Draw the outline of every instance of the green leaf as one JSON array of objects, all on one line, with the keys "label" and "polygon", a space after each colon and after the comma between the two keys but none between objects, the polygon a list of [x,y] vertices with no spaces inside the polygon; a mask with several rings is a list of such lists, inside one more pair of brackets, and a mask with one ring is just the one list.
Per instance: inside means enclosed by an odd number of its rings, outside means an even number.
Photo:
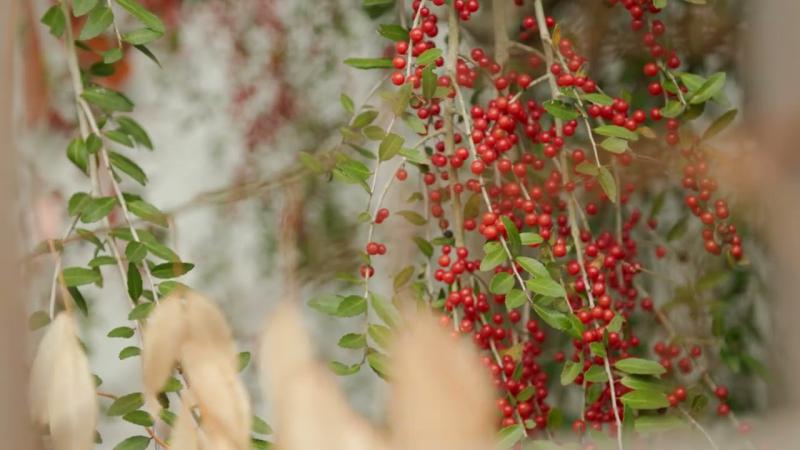
[{"label": "green leaf", "polygon": [[144,399],[142,393],[136,392],[117,398],[110,406],[107,412],[108,416],[122,416],[130,412],[137,410],[144,405]]},{"label": "green leaf", "polygon": [[524,305],[527,301],[527,297],[523,291],[515,288],[516,289],[512,289],[506,294],[505,303],[506,308],[510,311]]},{"label": "green leaf", "polygon": [[611,137],[615,137],[631,141],[637,141],[639,137],[637,133],[631,131],[623,127],[618,126],[614,125],[605,125],[598,127],[594,128],[594,133],[604,136]]},{"label": "green leaf", "polygon": [[71,216],[76,216],[83,212],[83,211],[92,199],[87,193],[83,192],[75,192],[69,199],[67,203],[67,213]]},{"label": "green leaf", "polygon": [[382,36],[386,38],[396,42],[401,41],[409,41],[409,36],[408,31],[400,25],[392,24],[380,24],[378,27],[378,33]]},{"label": "green leaf", "polygon": [[239,352],[237,356],[237,368],[238,372],[242,372],[249,364],[251,360],[251,353],[245,351],[243,352]]},{"label": "green leaf", "polygon": [[613,103],[613,99],[609,96],[604,94],[598,93],[590,93],[583,95],[583,98],[588,101],[593,103],[605,106],[611,106]]},{"label": "green leaf", "polygon": [[97,198],[92,198],[86,201],[85,206],[82,207],[80,215],[82,223],[92,223],[104,219],[113,209],[117,203],[115,197],[101,197]]},{"label": "green leaf", "polygon": [[177,289],[188,289],[188,286],[173,280],[167,280],[169,281],[164,281],[158,284],[158,289],[159,293],[163,296],[167,296]]},{"label": "green leaf", "polygon": [[587,161],[583,161],[575,167],[575,172],[590,176],[598,176],[599,172],[598,166]]},{"label": "green leaf", "polygon": [[[422,135],[427,134],[427,128],[425,123],[420,119],[416,115],[408,113],[404,113],[401,117],[404,123],[413,131],[418,134]],[[420,160],[411,160],[419,164],[420,164],[425,162],[425,158]],[[421,155],[421,152],[415,149],[407,149],[417,152]]]},{"label": "green leaf", "polygon": [[140,124],[130,117],[120,116],[114,119],[119,126],[119,131],[129,136],[142,146],[152,150],[153,146],[151,139],[147,133]]},{"label": "green leaf", "polygon": [[128,319],[133,321],[136,320],[141,320],[145,319],[150,313],[155,306],[155,303],[148,303],[142,303],[133,308],[129,314]]},{"label": "green leaf", "polygon": [[392,62],[391,58],[349,58],[343,61],[345,64],[355,68],[364,70],[373,69],[382,69],[393,68]]},{"label": "green leaf", "polygon": [[572,361],[567,361],[564,366],[561,370],[561,385],[564,386],[571,384],[580,373],[583,368],[583,363]]},{"label": "green leaf", "polygon": [[194,268],[194,264],[181,262],[170,262],[157,265],[151,269],[151,272],[154,277],[162,279],[174,278],[185,274]]},{"label": "green leaf", "polygon": [[159,61],[149,48],[144,45],[134,45],[134,49],[135,48],[139,51],[146,56],[160,67],[161,67],[161,65]]},{"label": "green leaf", "polygon": [[433,253],[433,247],[427,240],[419,236],[415,236],[411,239],[413,239],[419,249],[426,257],[430,258]]},{"label": "green leaf", "polygon": [[490,283],[490,291],[495,294],[505,294],[509,292],[515,285],[515,281],[512,275],[506,272],[501,272],[496,274],[495,274]]},{"label": "green leaf", "polygon": [[593,356],[596,356],[604,358],[607,356],[606,350],[604,345],[600,342],[594,342],[589,344],[590,352]]},{"label": "green leaf", "polygon": [[89,155],[82,138],[77,138],[72,140],[67,148],[67,157],[74,165],[84,173],[88,175],[88,163]]},{"label": "green leaf", "polygon": [[85,144],[89,154],[94,154],[98,152],[102,146],[102,140],[96,134],[92,133],[86,138]]},{"label": "green leaf", "polygon": [[538,294],[548,297],[562,298],[566,296],[566,293],[562,285],[550,278],[540,277],[538,278],[531,279],[526,282],[528,289]]},{"label": "green leaf", "polygon": [[351,114],[353,114],[355,110],[355,106],[353,101],[349,96],[344,93],[340,93],[340,103],[345,111]]},{"label": "green leaf", "polygon": [[159,39],[165,35],[161,32],[155,31],[148,28],[142,28],[130,31],[122,34],[122,40],[133,45],[142,45],[147,44]]},{"label": "green leaf", "polygon": [[435,92],[437,85],[437,77],[433,70],[434,65],[430,64],[424,69],[422,73],[422,87],[423,97],[428,100],[432,98]]},{"label": "green leaf", "polygon": [[150,442],[150,438],[145,436],[132,436],[117,444],[112,450],[144,450],[148,447]]},{"label": "green leaf", "polygon": [[75,17],[79,17],[84,15],[93,9],[97,4],[97,0],[72,0],[72,13]]},{"label": "green leaf", "polygon": [[355,349],[364,348],[367,344],[365,335],[358,333],[350,333],[342,336],[339,340],[337,345],[342,348]]},{"label": "green leaf", "polygon": [[383,139],[379,147],[379,155],[380,161],[386,161],[392,158],[399,153],[405,140],[404,138],[394,133],[389,133]]},{"label": "green leaf", "polygon": [[585,372],[584,377],[586,381],[597,383],[604,382],[608,381],[607,375],[603,366],[593,365]]},{"label": "green leaf", "polygon": [[113,13],[110,8],[103,6],[95,8],[90,12],[86,21],[79,35],[78,39],[83,41],[91,39],[100,35],[113,23],[114,18]]},{"label": "green leaf", "polygon": [[442,50],[438,48],[431,48],[426,50],[421,54],[417,57],[416,62],[417,65],[427,65],[434,62],[438,58],[442,55]]},{"label": "green leaf", "polygon": [[617,192],[617,188],[614,176],[611,173],[607,168],[603,166],[599,166],[599,172],[597,178],[600,185],[604,192],[612,203],[617,203],[618,199]]},{"label": "green leaf", "polygon": [[497,434],[497,444],[493,447],[497,450],[508,450],[513,448],[525,437],[525,431],[522,425],[516,424],[501,429]]},{"label": "green leaf", "polygon": [[163,227],[167,227],[168,225],[167,216],[153,205],[141,199],[127,201],[128,208],[131,213],[138,217]]},{"label": "green leaf", "polygon": [[140,348],[135,346],[129,346],[121,350],[118,357],[122,360],[136,356],[140,356],[141,352]]},{"label": "green leaf", "polygon": [[477,193],[473,193],[467,200],[464,205],[463,217],[466,219],[474,218],[478,217],[482,203],[481,195]]},{"label": "green leaf", "polygon": [[653,5],[655,8],[662,9],[667,6],[667,0],[653,0]]},{"label": "green leaf", "polygon": [[684,107],[679,101],[671,100],[660,110],[662,116],[668,118],[675,118],[684,112]]},{"label": "green leaf", "polygon": [[516,397],[517,401],[522,402],[524,402],[532,398],[536,391],[537,390],[533,387],[535,386],[529,386],[520,392],[519,392]]},{"label": "green leaf", "polygon": [[572,120],[578,117],[579,115],[578,111],[574,109],[571,105],[568,105],[558,100],[549,100],[543,103],[544,109],[552,116],[558,119],[565,120]]},{"label": "green leaf", "polygon": [[400,322],[400,315],[393,305],[382,297],[374,293],[370,293],[370,304],[373,310],[376,314],[384,323],[390,327],[396,327]]},{"label": "green leaf", "polygon": [[132,241],[126,246],[125,253],[126,257],[130,262],[134,263],[138,263],[142,261],[147,255],[147,249],[145,245],[140,242]]},{"label": "green leaf", "polygon": [[407,210],[403,210],[395,213],[396,215],[400,215],[410,223],[419,226],[424,225],[428,222],[424,217],[417,213],[413,211]]},{"label": "green leaf", "polygon": [[379,114],[378,111],[372,110],[367,110],[357,115],[353,120],[351,124],[352,128],[361,128],[372,123],[376,119]]},{"label": "green leaf", "polygon": [[176,378],[171,376],[167,381],[162,390],[162,391],[166,393],[173,392],[177,392],[183,389],[183,384]]},{"label": "green leaf", "polygon": [[384,131],[381,127],[373,125],[369,125],[363,129],[363,134],[369,139],[375,141],[380,141],[384,139],[386,135]]},{"label": "green leaf", "polygon": [[527,257],[517,257],[515,260],[526,272],[537,277],[542,278],[550,278],[550,274],[544,264],[537,260],[533,258]]},{"label": "green leaf", "polygon": [[111,164],[116,168],[129,176],[142,185],[146,185],[148,179],[144,171],[133,161],[119,153],[112,151],[108,153]]},{"label": "green leaf", "polygon": [[162,21],[157,16],[146,9],[139,3],[135,0],[117,0],[117,3],[130,14],[135,17],[146,26],[152,30],[162,33],[166,33],[166,29]]},{"label": "green leaf", "polygon": [[714,74],[699,88],[697,90],[691,97],[689,101],[692,104],[697,104],[706,102],[719,93],[724,87],[726,80],[726,74],[723,72],[719,72]]},{"label": "green leaf", "polygon": [[613,137],[610,137],[603,140],[600,144],[601,147],[607,151],[617,154],[621,154],[628,150],[628,144],[625,140]]},{"label": "green leaf", "polygon": [[308,301],[308,306],[311,308],[329,315],[336,315],[339,306],[342,302],[343,298],[339,296],[330,294],[318,296]]},{"label": "green leaf", "polygon": [[733,109],[728,111],[718,118],[707,128],[702,137],[703,141],[709,139],[717,135],[726,129],[735,119],[738,113],[737,109]]},{"label": "green leaf", "polygon": [[555,329],[562,331],[570,330],[572,326],[569,317],[565,314],[554,309],[545,307],[536,302],[533,303],[534,310],[537,314],[540,317],[549,325]]},{"label": "green leaf", "polygon": [[85,89],[81,96],[90,103],[108,112],[120,111],[121,112],[128,112],[132,111],[134,106],[133,102],[121,93],[102,87],[92,87]]},{"label": "green leaf", "polygon": [[341,376],[347,376],[352,375],[358,372],[361,368],[361,364],[346,365],[340,362],[336,361],[331,361],[328,365],[329,369],[335,374]]},{"label": "green leaf", "polygon": [[44,311],[36,311],[29,316],[28,321],[28,328],[32,331],[37,330],[49,324],[50,322],[50,318],[48,313]]},{"label": "green leaf", "polygon": [[173,427],[177,418],[177,416],[172,412],[167,409],[162,409],[159,413],[159,418],[171,427]]},{"label": "green leaf", "polygon": [[616,369],[629,374],[640,375],[660,375],[666,372],[666,369],[659,363],[655,361],[638,358],[628,358],[619,360],[614,364]]},{"label": "green leaf", "polygon": [[665,384],[656,382],[646,377],[642,377],[631,375],[624,375],[621,380],[621,384],[633,390],[640,390],[662,392],[670,392],[670,387]]},{"label": "green leaf", "polygon": [[501,216],[501,220],[505,227],[507,236],[507,242],[509,249],[510,253],[514,256],[518,255],[521,249],[521,241],[520,237],[519,232],[515,224],[509,217],[505,216]]},{"label": "green leaf", "polygon": [[649,391],[632,391],[622,396],[620,399],[625,406],[631,408],[640,410],[651,409],[659,409],[669,407],[669,402],[665,394],[659,392]]},{"label": "green leaf", "polygon": [[610,332],[619,332],[621,329],[624,322],[624,319],[622,315],[618,314],[616,314],[608,325],[606,329]]},{"label": "green leaf", "polygon": [[399,154],[410,162],[422,165],[428,162],[427,158],[421,151],[417,149],[408,148],[404,148],[400,150]]},{"label": "green leaf", "polygon": [[520,238],[521,244],[526,246],[535,245],[539,244],[543,242],[543,238],[539,234],[531,232],[525,232],[520,234]]},{"label": "green leaf", "polygon": [[688,216],[684,215],[671,227],[667,234],[666,238],[668,242],[681,238],[685,233],[688,229]]},{"label": "green leaf", "polygon": [[121,49],[116,47],[105,51],[102,53],[103,63],[110,65],[122,59],[123,53]]},{"label": "green leaf", "polygon": [[499,242],[489,242],[484,245],[485,256],[481,262],[480,270],[485,272],[492,270],[499,265],[506,261],[507,256],[505,251]]},{"label": "green leaf", "polygon": [[137,301],[141,296],[143,292],[143,283],[141,275],[134,262],[128,263],[127,278],[127,289],[129,296],[133,301]]},{"label": "green leaf", "polygon": [[257,416],[252,416],[252,432],[258,434],[265,435],[269,435],[273,433],[272,429],[264,420]]},{"label": "green leaf", "polygon": [[127,147],[133,147],[134,143],[132,139],[126,134],[117,130],[109,130],[104,132],[105,137],[115,142]]},{"label": "green leaf", "polygon": [[46,11],[40,20],[42,24],[47,25],[52,35],[59,38],[63,35],[66,24],[66,19],[60,4],[55,4]]},{"label": "green leaf", "polygon": [[415,266],[411,265],[406,267],[396,274],[393,280],[393,288],[395,292],[396,292],[402,289],[412,277],[414,272],[414,267]]},{"label": "green leaf", "polygon": [[367,361],[369,365],[373,370],[377,374],[382,378],[388,378],[389,370],[389,364],[388,359],[385,354],[381,353],[377,351],[370,351],[367,356]]},{"label": "green leaf", "polygon": [[363,296],[357,295],[350,295],[343,300],[339,305],[336,312],[336,315],[342,317],[353,317],[365,313],[367,308],[367,301]]},{"label": "green leaf", "polygon": [[70,287],[79,286],[89,284],[98,283],[102,281],[102,276],[99,271],[80,267],[69,267],[64,269],[62,273],[63,275],[65,286]]},{"label": "green leaf", "polygon": [[146,427],[151,427],[154,425],[154,421],[151,415],[145,411],[138,410],[127,413],[123,416],[123,420],[127,421],[134,424]]},{"label": "green leaf", "polygon": [[388,327],[382,325],[376,324],[369,324],[368,329],[368,333],[370,338],[377,344],[384,349],[389,349],[388,344],[390,339],[391,331]]},{"label": "green leaf", "polygon": [[661,432],[687,427],[687,422],[679,417],[671,415],[665,415],[661,416],[640,416],[635,421],[635,431],[638,433],[646,433]]},{"label": "green leaf", "polygon": [[122,326],[112,329],[107,335],[107,337],[116,338],[129,338],[133,337],[135,332],[132,328],[126,326]]},{"label": "green leaf", "polygon": [[77,308],[79,309],[84,316],[88,317],[88,306],[86,301],[77,287],[69,287],[68,291]]}]

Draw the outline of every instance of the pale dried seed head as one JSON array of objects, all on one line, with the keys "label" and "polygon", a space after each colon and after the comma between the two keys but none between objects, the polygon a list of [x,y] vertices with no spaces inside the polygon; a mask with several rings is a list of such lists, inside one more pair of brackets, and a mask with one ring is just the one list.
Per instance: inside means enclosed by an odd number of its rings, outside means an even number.
[{"label": "pale dried seed head", "polygon": [[190,340],[184,345],[182,353],[182,364],[198,406],[202,417],[202,428],[211,441],[215,443],[214,448],[221,448],[222,443],[227,443],[232,449],[247,450],[250,445],[251,412],[247,394],[237,374],[236,368],[229,364],[230,354],[215,348],[210,349],[206,346]]},{"label": "pale dried seed head", "polygon": [[392,353],[393,374],[391,386],[392,391],[389,412],[392,429],[392,444],[394,449],[483,450],[491,447],[494,439],[492,385],[485,368],[481,366],[477,352],[465,342],[455,340],[430,317],[421,313],[406,320],[408,327],[398,332]]},{"label": "pale dried seed head", "polygon": [[274,406],[278,428],[277,445],[284,450],[295,450],[323,448],[333,450],[379,450],[388,448],[387,444],[369,424],[351,409],[328,372],[314,360],[311,344],[295,305],[284,303],[267,323],[261,344],[261,365],[262,385],[269,394],[270,402]]},{"label": "pale dried seed head", "polygon": [[97,411],[95,384],[86,356],[78,341],[74,320],[70,313],[63,312],[56,317],[42,340],[33,365],[31,377],[31,400],[32,412],[36,421],[43,424],[49,424],[52,442],[55,450],[85,450],[93,448]]},{"label": "pale dried seed head", "polygon": [[183,299],[178,296],[171,296],[162,300],[151,313],[143,330],[143,342],[142,357],[144,389],[149,403],[153,403],[152,399],[162,390],[173,370],[180,355],[180,349],[187,336]]},{"label": "pale dried seed head", "polygon": [[250,446],[250,430],[251,416],[249,400],[237,373],[237,354],[232,334],[221,311],[207,298],[193,291],[183,290],[160,302],[151,314],[144,331],[145,343],[142,353],[146,395],[151,399],[160,391],[178,361],[189,384],[186,393],[199,408],[201,419],[200,447],[218,450],[248,450]]},{"label": "pale dried seed head", "polygon": [[171,434],[170,450],[200,450],[197,431],[194,420],[189,409],[186,404],[182,402],[181,408]]}]

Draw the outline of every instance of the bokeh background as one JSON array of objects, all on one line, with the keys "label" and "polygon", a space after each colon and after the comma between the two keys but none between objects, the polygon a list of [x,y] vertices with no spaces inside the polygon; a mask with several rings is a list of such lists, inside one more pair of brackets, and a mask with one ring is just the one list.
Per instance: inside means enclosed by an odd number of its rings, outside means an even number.
[{"label": "bokeh background", "polygon": [[[253,350],[265,317],[283,296],[296,295],[301,301],[341,288],[337,276],[356,273],[365,231],[355,218],[367,203],[363,191],[299,172],[298,152],[319,152],[336,146],[345,120],[338,98],[343,91],[360,104],[384,74],[354,70],[341,63],[346,57],[382,55],[387,43],[374,32],[377,23],[397,22],[395,11],[376,18],[363,11],[360,0],[150,0],[143,3],[164,17],[169,35],[153,48],[161,68],[135,50],[125,54],[125,68],[106,82],[126,92],[137,104],[135,116],[152,136],[156,150],[134,156],[152,180],[137,192],[172,216],[169,240],[178,253],[198,266],[184,282],[214,297],[223,307],[243,350]],[[732,130],[713,144],[733,210],[744,231],[749,264],[732,271],[700,253],[701,242],[688,232],[670,243],[670,257],[654,268],[680,285],[708,284],[704,300],[732,304],[726,315],[733,331],[721,337],[721,346],[735,346],[751,358],[721,362],[730,366],[729,385],[739,393],[737,411],[761,417],[792,407],[799,397],[792,376],[798,368],[797,285],[798,222],[797,135],[800,122],[800,92],[794,74],[799,73],[800,35],[794,22],[800,18],[800,6],[794,1],[709,0],[707,7],[674,2],[667,17],[670,38],[694,73],[728,72],[726,97],[740,112]],[[66,200],[86,183],[63,154],[76,126],[63,47],[38,21],[50,1],[9,1],[4,25],[3,91],[6,137],[13,137],[14,162],[3,161],[4,185],[14,206],[2,210],[15,231],[2,233],[17,250],[10,279],[29,313],[47,305],[53,266],[51,258],[32,252],[40,241],[57,237],[67,225]],[[552,15],[566,18],[564,25],[610,90],[634,89],[641,52],[621,15],[598,0],[552,0],[545,6]],[[125,289],[110,277],[104,289],[85,292],[94,308],[83,326],[93,368],[104,380],[104,389],[120,393],[139,390],[139,360],[117,360],[123,343],[104,337],[109,330],[124,323],[127,312]],[[366,369],[356,376],[339,379],[356,409],[380,421],[386,385]],[[322,358],[346,360],[353,357],[335,345],[350,324],[305,311]],[[669,193],[660,220],[671,225],[681,221],[680,194],[674,176],[658,178],[656,187]],[[479,15],[467,25],[469,43],[491,49],[490,14]],[[116,419],[100,426],[107,449],[136,428]],[[680,297],[678,290],[665,283],[650,287],[663,304]],[[65,252],[65,263],[86,261],[87,250],[76,244]],[[286,261],[297,261],[296,293],[287,281]],[[391,274],[404,265],[400,256],[377,270]],[[254,399],[260,398],[252,367],[245,372]],[[401,188],[390,194],[389,205],[400,203],[410,194]],[[509,23],[517,23],[529,10],[512,7]],[[378,290],[391,290],[388,279],[375,278]],[[256,411],[269,419],[269,406],[256,403]],[[707,326],[686,316],[685,327]],[[295,236],[298,246],[286,249],[287,236]],[[726,109],[709,112],[711,119]]]}]

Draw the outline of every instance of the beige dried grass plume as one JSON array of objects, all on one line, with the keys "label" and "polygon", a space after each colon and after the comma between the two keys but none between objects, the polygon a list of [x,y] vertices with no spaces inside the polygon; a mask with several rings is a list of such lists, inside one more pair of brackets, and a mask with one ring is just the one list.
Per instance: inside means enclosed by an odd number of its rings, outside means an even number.
[{"label": "beige dried grass plume", "polygon": [[86,356],[78,341],[74,317],[68,312],[62,312],[52,322],[39,345],[31,373],[31,410],[34,421],[41,425],[48,425],[54,450],[85,450],[93,448],[97,418],[97,406],[95,385]]},{"label": "beige dried grass plume", "polygon": [[[175,450],[248,450],[250,446],[251,413],[247,394],[238,376],[237,365],[237,354],[232,334],[220,310],[207,298],[193,291],[181,290],[160,302],[150,315],[144,330],[144,342],[142,354],[145,393],[150,404],[164,386],[178,363],[188,384],[181,396],[182,408],[173,437]],[[199,411],[200,420],[196,427],[190,411],[196,407]]]},{"label": "beige dried grass plume", "polygon": [[313,350],[297,309],[293,304],[282,304],[267,324],[261,346],[261,363],[262,381],[276,414],[278,447],[282,450],[326,449],[331,450],[431,449],[444,450],[483,450],[491,448],[493,440],[491,384],[475,350],[452,338],[427,315],[414,315],[407,319],[408,326],[396,331],[391,369],[392,395],[389,418],[392,429],[389,436],[383,436],[350,408],[331,375],[313,356]]}]

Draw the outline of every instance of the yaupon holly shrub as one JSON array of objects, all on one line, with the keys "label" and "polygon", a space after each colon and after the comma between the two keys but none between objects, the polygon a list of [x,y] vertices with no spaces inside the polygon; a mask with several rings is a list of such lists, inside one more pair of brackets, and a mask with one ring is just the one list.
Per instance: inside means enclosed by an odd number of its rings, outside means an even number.
[{"label": "yaupon holly shrub", "polygon": [[[365,327],[340,337],[339,346],[359,352],[355,362],[331,362],[330,367],[338,375],[356,374],[366,364],[391,383],[391,369],[383,352],[398,318],[393,304],[416,301],[439,313],[441,325],[478,346],[497,387],[497,424],[508,447],[526,438],[549,438],[566,422],[584,443],[612,438],[621,449],[624,435],[691,425],[705,433],[698,421],[713,411],[743,433],[750,428],[735,417],[727,388],[714,380],[735,371],[750,375],[761,370],[740,331],[731,332],[726,319],[737,294],[729,291],[724,302],[692,307],[678,318],[703,324],[699,336],[682,335],[671,312],[706,297],[718,278],[747,271],[742,239],[714,175],[706,144],[737,117],[724,93],[726,73],[689,73],[660,16],[671,7],[694,7],[679,0],[601,0],[611,17],[628,18],[626,39],[641,48],[635,64],[636,71],[606,90],[600,69],[581,54],[584,36],[570,33],[570,17],[550,17],[542,0],[515,0],[521,19],[517,41],[508,38],[506,19],[510,1],[492,0],[493,50],[470,46],[468,22],[485,11],[487,1],[413,0],[409,16],[396,23],[380,23],[376,31],[391,43],[381,57],[352,57],[344,63],[355,69],[384,71],[385,77],[359,107],[344,93],[340,103],[351,119],[341,131],[343,144],[329,152],[302,155],[303,162],[313,171],[330,174],[336,181],[363,186],[368,198],[359,219],[366,225],[363,262],[351,292],[314,297],[308,305],[334,317],[362,317]],[[670,273],[686,263],[684,252],[670,248],[690,229],[698,229],[697,250],[713,256],[695,258],[694,276],[687,286],[673,286],[675,299],[650,296],[656,284],[671,284]],[[376,272],[373,261],[390,256],[399,244],[418,248],[417,262],[394,274]],[[391,211],[383,205],[388,191],[402,183],[415,185],[420,182],[406,209]],[[676,197],[681,201],[678,222],[659,224],[661,208]],[[410,242],[392,241],[392,229],[404,221],[419,231]],[[393,280],[393,303],[371,287],[378,276]],[[395,7],[395,1],[364,1],[365,9],[376,16]],[[369,106],[378,94],[386,102],[385,110]],[[568,392],[577,392],[581,402],[565,401]]]},{"label": "yaupon holly shrub", "polygon": [[[720,381],[763,372],[748,336],[757,334],[736,303],[747,282],[747,261],[732,212],[714,177],[709,142],[737,117],[725,95],[726,73],[690,73],[659,16],[671,8],[689,8],[703,0],[596,0],[616,19],[629,22],[626,39],[640,48],[638,60],[617,62],[636,71],[612,80],[582,54],[588,39],[572,30],[570,15],[550,16],[543,0],[492,1],[414,0],[410,6],[391,0],[363,0],[364,10],[381,20],[376,32],[387,40],[386,52],[378,57],[355,56],[343,62],[352,69],[381,71],[382,80],[358,106],[345,92],[340,97],[347,125],[341,128],[341,143],[331,150],[299,154],[305,171],[364,188],[366,206],[358,218],[364,227],[361,269],[349,278],[352,290],[313,298],[310,307],[336,317],[361,317],[364,326],[339,338],[339,347],[355,350],[353,361],[329,363],[332,372],[346,377],[368,367],[391,383],[389,341],[403,319],[398,312],[406,303],[433,310],[456,339],[471,339],[484,356],[484,368],[496,381],[498,438],[506,448],[552,437],[562,429],[571,429],[586,448],[609,441],[622,449],[625,437],[689,425],[710,439],[700,423],[715,413],[743,434],[750,428],[733,414],[737,406],[752,406]],[[165,296],[184,286],[175,280],[194,268],[165,244],[168,215],[134,192],[149,179],[135,161],[135,151],[154,148],[148,133],[130,116],[134,102],[114,87],[113,76],[128,52],[139,51],[158,63],[148,45],[167,32],[162,20],[134,0],[116,0],[116,8],[101,0],[75,0],[52,5],[41,20],[65,46],[78,128],[66,151],[68,160],[86,176],[86,189],[71,196],[67,207],[72,220],[62,239],[47,241],[40,250],[56,257],[49,310],[33,313],[32,324],[40,328],[52,320],[69,339],[72,325],[56,317],[58,309],[86,314],[91,305],[81,294],[82,285],[102,286],[106,272],[118,272],[130,299],[130,314],[108,331],[108,338],[130,340],[118,358],[140,357],[148,317]],[[161,408],[158,419],[145,410],[143,392],[104,392],[100,377],[94,379],[108,415],[142,427],[142,432],[115,445],[118,450],[141,450],[151,445],[168,446],[156,429],[157,422],[174,425],[177,413],[169,401],[185,394],[186,382],[181,369],[156,396]],[[415,263],[391,275],[376,270],[373,260],[390,257],[401,244],[417,251]],[[487,13],[492,16],[494,48],[475,47],[467,23]],[[92,246],[93,256],[85,265],[62,268],[61,253],[76,239]],[[383,202],[398,185],[414,191],[403,209],[389,210]],[[265,449],[270,428],[254,416],[252,446]],[[390,239],[396,226],[414,227],[416,235],[406,243]],[[392,302],[377,292],[377,278],[393,286]],[[661,224],[662,209],[672,208],[677,221]],[[505,23],[513,6],[521,19],[517,25]],[[688,267],[691,275],[676,283],[671,275]],[[508,25],[519,28],[516,40],[508,38]],[[399,23],[386,23],[389,11],[397,12]],[[238,355],[243,368],[251,357],[245,352]],[[677,320],[693,322],[692,335]],[[68,345],[65,351],[82,355],[80,347]],[[383,108],[370,106],[380,97]]]}]

